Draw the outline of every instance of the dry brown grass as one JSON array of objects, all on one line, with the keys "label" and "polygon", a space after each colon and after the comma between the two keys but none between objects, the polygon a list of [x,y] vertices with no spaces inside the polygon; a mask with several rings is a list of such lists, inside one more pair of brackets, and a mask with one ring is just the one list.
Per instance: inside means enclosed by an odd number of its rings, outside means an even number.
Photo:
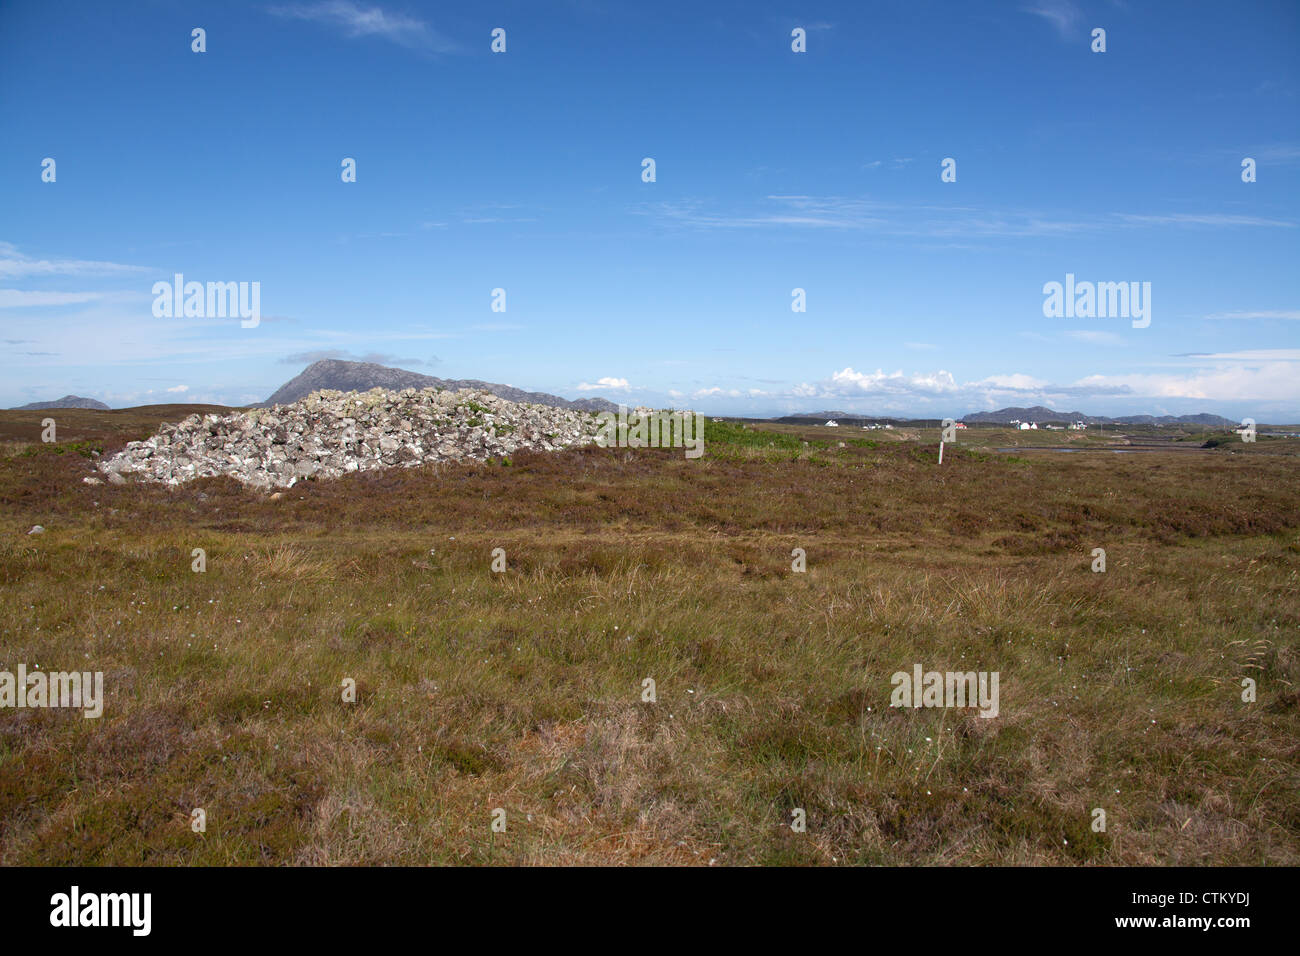
[{"label": "dry brown grass", "polygon": [[[573,863],[1296,864],[1299,860],[1300,505],[1294,453],[1007,457],[959,445],[939,470],[929,438],[829,447],[717,442],[695,463],[667,452],[588,449],[491,464],[431,467],[301,485],[276,502],[221,479],[184,486],[85,486],[86,458],[43,452],[0,459],[0,668],[102,669],[108,698],[100,721],[61,711],[0,710],[0,861],[7,863]],[[889,675],[921,662],[927,669],[999,670],[1002,714],[988,721],[968,711],[891,709]],[[207,834],[189,831],[191,808],[208,809]],[[1089,572],[1091,548],[1107,548],[1107,573]],[[1240,680],[1259,681],[1258,703],[1241,703]],[[790,573],[793,547],[807,550],[808,573]],[[190,572],[192,548],[207,549],[207,573]],[[494,547],[506,548],[508,572],[488,570]],[[343,677],[357,680],[358,702],[340,701]],[[808,833],[790,832],[793,808],[807,811]],[[1090,831],[1092,808],[1107,809],[1107,832]],[[656,680],[658,703],[640,702],[643,678]],[[506,833],[488,828],[495,807],[507,809]],[[129,428],[115,436],[88,431],[76,441],[126,440]]]}]

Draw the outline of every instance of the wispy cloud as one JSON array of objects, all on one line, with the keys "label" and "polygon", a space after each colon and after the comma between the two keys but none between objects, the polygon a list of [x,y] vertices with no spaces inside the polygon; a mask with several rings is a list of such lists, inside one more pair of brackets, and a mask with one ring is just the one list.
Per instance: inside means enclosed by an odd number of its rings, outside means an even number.
[{"label": "wispy cloud", "polygon": [[1183,357],[1217,361],[1238,362],[1267,362],[1282,361],[1291,362],[1300,361],[1300,349],[1255,349],[1229,352],[1207,353],[1182,353]]},{"label": "wispy cloud", "polygon": [[1106,345],[1119,345],[1124,344],[1124,338],[1115,332],[1096,330],[1068,330],[1063,332],[1066,337],[1089,344]]},{"label": "wispy cloud", "polygon": [[460,221],[465,224],[484,224],[513,223],[534,222],[538,221],[535,217],[517,217],[513,218],[497,217],[466,217]]},{"label": "wispy cloud", "polygon": [[1068,38],[1073,34],[1081,15],[1079,9],[1067,0],[1041,0],[1030,6],[1021,7],[1021,12],[1038,16],[1049,22],[1063,39]]},{"label": "wispy cloud", "polygon": [[291,4],[271,7],[269,12],[283,18],[314,22],[341,29],[345,36],[352,38],[374,37],[386,40],[407,48],[438,53],[450,53],[458,50],[456,44],[436,31],[425,21],[404,14],[389,12],[378,6],[363,6],[348,0],[324,0],[324,2]]},{"label": "wispy cloud", "polygon": [[1220,227],[1225,226],[1260,226],[1294,228],[1299,224],[1293,221],[1240,215],[1204,214],[1138,215],[1130,214],[1117,214],[1118,218],[1126,222],[1145,225],[1199,225]]},{"label": "wispy cloud", "polygon": [[111,293],[97,292],[64,292],[34,291],[10,289],[0,289],[0,308],[16,308],[54,306],[85,303],[98,300],[112,295]]},{"label": "wispy cloud", "polygon": [[793,195],[768,195],[748,208],[716,209],[699,198],[632,206],[632,213],[652,217],[665,225],[701,229],[751,229],[770,228],[857,230],[883,235],[932,239],[986,239],[1064,236],[1126,228],[1162,227],[1296,227],[1293,221],[1250,216],[1201,213],[1154,215],[1115,213],[1063,218],[1040,210],[984,209],[968,206],[887,202],[861,197]]},{"label": "wispy cloud", "polygon": [[712,211],[700,200],[687,200],[650,204],[634,208],[635,213],[649,216],[667,224],[701,228],[811,227],[815,228],[891,230],[896,224],[891,216],[902,207],[870,200],[839,197],[785,196],[766,196],[763,201],[766,208],[749,211]]},{"label": "wispy cloud", "polygon": [[0,242],[0,278],[36,277],[41,276],[106,275],[143,273],[153,271],[146,267],[103,261],[67,259],[34,259],[24,254],[12,243]]},{"label": "wispy cloud", "polygon": [[1256,149],[1250,155],[1259,162],[1266,164],[1289,165],[1300,161],[1300,146],[1294,145],[1278,145]]},{"label": "wispy cloud", "polygon": [[1244,320],[1257,319],[1271,319],[1300,320],[1300,310],[1277,310],[1275,311],[1248,311],[1224,312],[1209,314],[1203,317],[1210,320],[1227,320],[1240,319]]}]

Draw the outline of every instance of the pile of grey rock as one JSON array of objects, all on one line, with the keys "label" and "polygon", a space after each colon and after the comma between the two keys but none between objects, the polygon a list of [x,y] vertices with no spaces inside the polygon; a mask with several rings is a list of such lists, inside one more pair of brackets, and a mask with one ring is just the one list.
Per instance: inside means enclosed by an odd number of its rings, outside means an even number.
[{"label": "pile of grey rock", "polygon": [[96,464],[109,482],[122,483],[129,477],[175,485],[200,477],[227,475],[260,489],[289,487],[302,480],[337,477],[352,472],[444,461],[506,457],[523,449],[553,450],[592,442],[601,425],[595,414],[542,405],[514,403],[485,392],[466,389],[453,392],[431,389],[357,392],[319,391],[290,404],[223,415],[194,415],[176,424],[165,424],[153,438],[128,444],[123,451]]}]

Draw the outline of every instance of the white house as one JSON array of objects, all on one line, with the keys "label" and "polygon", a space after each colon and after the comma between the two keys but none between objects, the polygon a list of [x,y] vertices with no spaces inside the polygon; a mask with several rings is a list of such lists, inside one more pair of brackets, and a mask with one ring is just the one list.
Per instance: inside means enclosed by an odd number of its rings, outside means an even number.
[{"label": "white house", "polygon": [[825,424],[825,426],[830,427],[838,427],[838,423],[833,420],[828,420]]}]

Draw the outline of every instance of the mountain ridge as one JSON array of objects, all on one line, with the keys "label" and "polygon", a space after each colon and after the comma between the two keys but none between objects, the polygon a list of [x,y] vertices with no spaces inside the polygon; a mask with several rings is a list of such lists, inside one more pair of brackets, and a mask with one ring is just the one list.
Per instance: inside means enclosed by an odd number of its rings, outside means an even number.
[{"label": "mountain ridge", "polygon": [[110,410],[109,406],[96,400],[69,394],[59,399],[42,402],[35,402],[16,407],[10,410],[36,410],[70,408],[97,410]]},{"label": "mountain ridge", "polygon": [[548,393],[529,391],[507,385],[476,380],[449,380],[372,363],[325,359],[313,363],[274,392],[265,402],[257,403],[250,407],[265,407],[288,404],[319,390],[366,391],[378,387],[392,390],[438,388],[454,391],[461,389],[473,389],[487,392],[512,402],[535,404],[588,412],[617,412],[618,406],[608,400],[596,397],[572,400]]},{"label": "mountain ridge", "polygon": [[[1008,424],[1014,421],[1039,422],[1071,422],[1082,421],[1087,424],[1113,424],[1120,425],[1155,424],[1160,425],[1193,424],[1218,428],[1236,427],[1239,423],[1221,416],[1208,413],[1177,416],[1134,415],[1115,417],[1089,415],[1078,411],[1060,412],[1042,406],[1008,407],[999,410],[969,413],[958,421],[997,424]],[[792,414],[770,420],[782,422],[795,422],[833,419],[905,422],[910,421],[934,421],[939,419],[889,415],[873,415],[840,411],[822,411]]]},{"label": "mountain ridge", "polygon": [[1087,424],[1120,424],[1124,425],[1145,424],[1192,424],[1216,427],[1231,427],[1239,423],[1218,415],[1204,413],[1176,416],[1135,415],[1114,417],[1088,415],[1078,411],[1060,412],[1041,406],[1026,407],[1009,407],[993,411],[972,413],[965,416],[964,421],[971,422],[1008,423],[1013,420],[1036,422],[1068,422],[1081,421]]}]

